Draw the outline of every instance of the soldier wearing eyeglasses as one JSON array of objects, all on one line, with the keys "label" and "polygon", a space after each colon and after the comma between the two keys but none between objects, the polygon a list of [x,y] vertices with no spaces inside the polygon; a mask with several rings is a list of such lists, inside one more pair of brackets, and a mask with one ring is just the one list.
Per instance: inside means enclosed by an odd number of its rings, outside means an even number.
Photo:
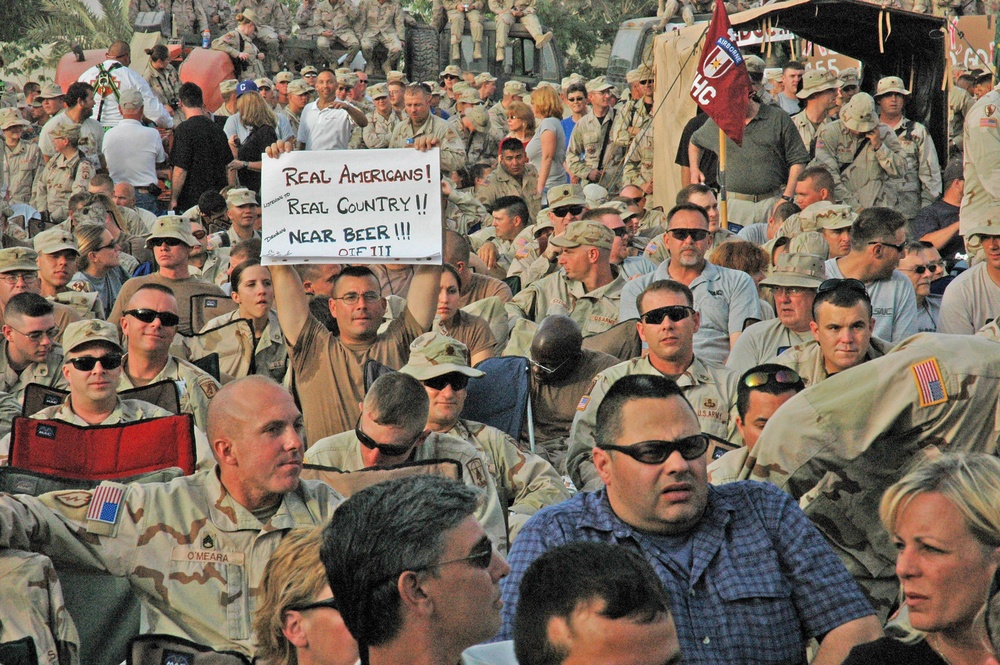
[{"label": "soldier wearing eyeglasses", "polygon": [[680,385],[686,399],[694,409],[702,431],[728,441],[736,441],[735,411],[737,374],[724,368],[708,366],[698,356],[694,347],[694,336],[701,324],[701,316],[693,306],[693,295],[688,287],[672,280],[658,280],[649,285],[639,296],[638,304],[641,315],[637,326],[639,335],[650,351],[647,355],[620,363],[602,372],[595,377],[588,392],[580,399],[570,435],[567,469],[576,486],[588,490],[600,489],[602,480],[591,457],[598,426],[598,412],[608,390],[622,377],[639,374],[669,377]]},{"label": "soldier wearing eyeglasses", "polygon": [[[389,468],[412,462],[431,460],[454,460],[462,468],[462,482],[483,492],[484,496],[474,512],[476,518],[502,552],[507,552],[506,509],[502,506],[486,454],[468,442],[454,436],[433,432],[425,428],[429,411],[429,399],[422,384],[414,378],[399,371],[378,378],[368,390],[353,430],[321,439],[311,444],[305,456],[305,463],[350,472],[374,467]],[[466,372],[475,373],[471,368],[466,367]]]},{"label": "soldier wearing eyeglasses", "polygon": [[[0,249],[0,316],[6,309],[7,304],[14,296],[25,292],[41,294],[41,285],[38,274],[38,253],[31,249],[19,247]],[[72,307],[59,303],[53,303],[53,313],[58,334],[54,342],[59,343],[63,332],[70,323],[77,321],[81,318]]]},{"label": "soldier wearing eyeglasses", "polygon": [[3,329],[3,340],[0,345],[0,391],[13,395],[18,402],[22,402],[25,389],[29,382],[63,389],[69,386],[61,370],[63,362],[63,351],[56,341],[59,336],[53,312],[53,304],[40,295],[27,292],[14,296],[7,304]]},{"label": "soldier wearing eyeglasses", "polygon": [[717,487],[708,484],[706,468],[708,443],[695,409],[676,382],[664,376],[643,374],[623,377],[609,388],[599,408],[592,456],[604,488],[539,511],[523,528],[509,555],[511,573],[503,582],[503,626],[497,640],[511,637],[521,581],[529,565],[545,552],[566,543],[584,540],[626,544],[644,555],[670,592],[672,610],[685,663],[805,663],[807,643],[812,637],[820,641],[815,663],[840,662],[854,645],[880,637],[882,629],[868,601],[826,541],[787,493],[760,483],[732,483]]}]

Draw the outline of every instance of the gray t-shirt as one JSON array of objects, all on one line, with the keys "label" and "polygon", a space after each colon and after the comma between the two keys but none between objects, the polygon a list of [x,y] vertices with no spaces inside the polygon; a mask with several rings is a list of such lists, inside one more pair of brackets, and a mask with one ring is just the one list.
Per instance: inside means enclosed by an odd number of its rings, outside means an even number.
[{"label": "gray t-shirt", "polygon": [[[877,337],[895,344],[912,335],[917,333],[917,315],[916,298],[911,281],[898,270],[894,270],[891,278],[867,283],[865,286],[871,299],[875,324],[873,334]],[[844,278],[836,258],[831,258],[824,263],[828,278]]]},{"label": "gray t-shirt", "polygon": [[987,264],[982,262],[963,272],[948,285],[943,295],[937,329],[939,333],[954,334],[972,334],[1000,313],[1000,286],[990,278]]},{"label": "gray t-shirt", "polygon": [[555,133],[556,139],[555,153],[552,160],[552,164],[545,185],[546,189],[567,183],[567,175],[563,164],[566,152],[566,136],[561,122],[554,118],[545,118],[537,124],[535,133],[525,148],[529,162],[538,170],[541,171],[542,154],[541,137],[544,132],[551,131]]}]

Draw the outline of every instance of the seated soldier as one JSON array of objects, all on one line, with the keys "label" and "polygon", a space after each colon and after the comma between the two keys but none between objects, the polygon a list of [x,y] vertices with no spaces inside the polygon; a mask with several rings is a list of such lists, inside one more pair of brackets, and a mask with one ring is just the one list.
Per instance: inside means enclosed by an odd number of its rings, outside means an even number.
[{"label": "seated soldier", "polygon": [[511,26],[518,22],[522,24],[534,40],[536,48],[540,49],[553,38],[552,32],[543,32],[540,21],[537,16],[536,0],[489,0],[489,8],[496,16],[496,61],[504,61],[505,53],[508,42],[508,34]]},{"label": "seated soldier", "polygon": [[829,279],[819,285],[811,308],[812,316],[810,327],[815,340],[794,346],[775,358],[775,362],[792,368],[802,377],[807,386],[811,386],[835,374],[887,353],[893,344],[873,336],[875,320],[872,316],[872,302],[863,283],[853,279]]},{"label": "seated soldier", "polygon": [[495,295],[503,302],[508,302],[512,297],[511,289],[505,282],[490,276],[471,271],[469,264],[471,253],[471,249],[468,238],[452,230],[445,230],[444,235],[443,261],[452,265],[458,270],[461,285],[459,305],[464,307],[472,303]]},{"label": "seated soldier", "polygon": [[[147,630],[180,637],[220,650],[235,650],[248,656],[255,652],[250,630],[257,584],[270,557],[290,529],[323,525],[344,498],[319,481],[300,481],[304,445],[300,436],[301,416],[289,393],[265,377],[250,377],[225,386],[208,414],[215,467],[165,483],[123,484],[107,481],[96,491],[55,492],[38,497],[0,494],[0,547],[28,549],[54,556],[64,565],[108,572],[128,580],[148,619]],[[71,351],[72,358],[94,364],[90,373],[72,368],[71,384],[81,379],[103,377],[103,392],[109,383],[102,359],[112,359],[116,327],[102,322],[82,322],[70,330],[69,339],[84,339],[87,334],[97,336],[73,348],[89,348],[91,356]],[[0,606],[23,601],[24,590],[1,587]]]},{"label": "seated soldier", "polygon": [[76,273],[79,253],[76,241],[72,233],[60,227],[55,227],[42,232],[35,236],[33,243],[38,256],[36,260],[39,272],[41,295],[54,301],[72,307],[81,318],[104,318],[105,310],[96,292],[91,289],[89,284],[75,283],[72,290],[67,286]]},{"label": "seated soldier", "polygon": [[117,390],[124,390],[169,380],[175,382],[179,392],[181,412],[191,414],[197,427],[203,430],[207,427],[207,419],[209,403],[221,386],[211,375],[188,362],[171,354],[170,348],[176,336],[179,320],[177,300],[171,288],[151,282],[139,288],[128,301],[121,320],[121,327],[126,340],[126,353],[123,358],[123,368]]},{"label": "seated soldier", "polygon": [[500,278],[504,277],[512,267],[515,256],[526,250],[532,238],[531,219],[528,208],[523,199],[517,196],[503,196],[492,202],[492,214],[493,224],[474,233],[468,237],[471,246],[493,276]]},{"label": "seated soldier", "polygon": [[469,366],[466,345],[434,331],[420,336],[411,345],[408,363],[399,371],[414,377],[423,384],[430,402],[426,430],[456,437],[470,444],[486,457],[489,472],[506,504],[509,539],[513,541],[524,522],[541,508],[563,501],[570,496],[562,479],[547,461],[532,453],[521,451],[514,440],[501,430],[485,424],[460,418],[466,399],[468,378],[485,376],[483,372]]},{"label": "seated soldier", "polygon": [[429,399],[422,384],[409,375],[395,372],[382,376],[373,383],[364,398],[360,416],[353,430],[322,439],[312,444],[306,452],[305,463],[331,467],[344,471],[355,471],[371,467],[389,467],[413,461],[451,459],[460,463],[464,483],[481,489],[485,493],[474,514],[501,551],[507,552],[507,535],[504,517],[493,476],[487,470],[489,463],[485,455],[471,444],[453,436],[429,432],[425,428],[429,411]]},{"label": "seated soldier", "polygon": [[63,356],[62,348],[56,343],[57,334],[52,303],[37,294],[25,292],[11,298],[6,308],[3,329],[4,338],[0,345],[3,351],[0,355],[0,391],[13,395],[20,403],[23,399],[24,391],[29,382],[66,390],[68,384],[62,372]]},{"label": "seated soldier", "polygon": [[[38,275],[37,253],[31,249],[19,247],[0,249],[0,320],[2,320],[7,304],[14,295],[26,292],[40,294],[41,287]],[[70,323],[77,321],[81,318],[71,307],[58,303],[53,303],[53,311],[55,326],[58,330],[57,337],[54,341],[59,343],[63,332]]]}]

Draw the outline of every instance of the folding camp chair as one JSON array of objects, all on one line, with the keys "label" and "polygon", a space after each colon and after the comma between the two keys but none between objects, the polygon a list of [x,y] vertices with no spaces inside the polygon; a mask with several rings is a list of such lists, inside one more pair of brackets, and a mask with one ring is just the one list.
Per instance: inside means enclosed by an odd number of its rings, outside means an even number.
[{"label": "folding camp chair", "polygon": [[527,421],[530,451],[535,452],[534,432],[530,401],[530,377],[527,359],[518,355],[486,359],[476,365],[476,369],[486,372],[483,377],[470,379],[467,388],[467,396],[461,417],[493,426],[505,432],[516,441],[520,440],[522,429]]},{"label": "folding camp chair", "polygon": [[197,364],[202,359],[214,355],[216,360],[212,361],[217,375],[213,375],[218,380],[225,382],[257,373],[254,343],[255,339],[252,322],[247,319],[239,318],[200,332],[183,335],[183,342],[189,361]]},{"label": "folding camp chair", "polygon": [[206,294],[198,294],[190,296],[191,330],[178,330],[183,334],[199,333],[207,322],[219,316],[230,313],[238,308],[238,304],[229,297]]},{"label": "folding camp chair", "polygon": [[456,480],[462,480],[462,466],[457,460],[447,459],[425,460],[390,467],[374,467],[352,472],[345,472],[333,467],[306,464],[300,478],[321,480],[344,496],[348,497],[366,487],[394,479],[419,475],[436,475]]},{"label": "folding camp chair", "polygon": [[[167,380],[119,392],[119,396],[123,399],[136,399],[151,403],[175,414],[180,414],[179,396],[175,381]],[[63,403],[68,391],[63,390],[40,384],[30,383],[25,389],[22,410],[22,415],[28,417],[45,408]]]}]

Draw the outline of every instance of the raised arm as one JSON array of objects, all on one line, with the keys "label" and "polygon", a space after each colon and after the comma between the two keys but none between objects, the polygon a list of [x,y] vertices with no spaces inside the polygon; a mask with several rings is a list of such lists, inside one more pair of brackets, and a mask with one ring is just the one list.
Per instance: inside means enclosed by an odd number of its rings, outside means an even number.
[{"label": "raised arm", "polygon": [[[306,293],[300,278],[295,269],[289,265],[271,265],[270,269],[274,291],[275,303],[280,326],[288,345],[293,346],[302,330],[309,315],[309,297]],[[437,296],[437,292],[435,288],[435,301]]]}]

